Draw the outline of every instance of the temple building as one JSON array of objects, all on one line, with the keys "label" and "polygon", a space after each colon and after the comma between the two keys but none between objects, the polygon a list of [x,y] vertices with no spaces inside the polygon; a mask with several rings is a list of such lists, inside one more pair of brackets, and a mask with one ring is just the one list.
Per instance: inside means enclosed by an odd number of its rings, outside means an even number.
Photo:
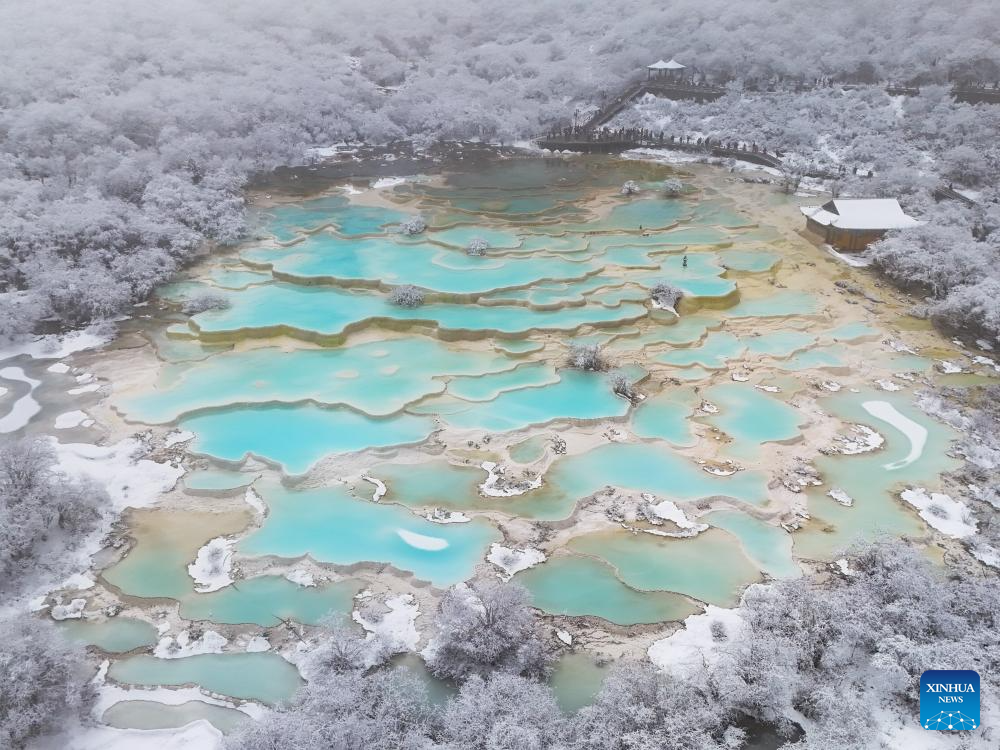
[{"label": "temple building", "polygon": [[913,227],[923,223],[904,213],[896,199],[835,199],[821,206],[803,206],[799,209],[806,217],[806,228],[822,236],[826,242],[841,250],[850,251],[863,251],[870,244],[882,238],[887,230]]}]

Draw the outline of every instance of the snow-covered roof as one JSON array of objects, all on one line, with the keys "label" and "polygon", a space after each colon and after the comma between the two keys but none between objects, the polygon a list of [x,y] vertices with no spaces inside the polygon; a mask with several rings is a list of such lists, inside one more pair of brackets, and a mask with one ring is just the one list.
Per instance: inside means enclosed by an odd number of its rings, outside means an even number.
[{"label": "snow-covered roof", "polygon": [[647,66],[648,69],[657,70],[675,70],[684,69],[686,66],[677,62],[674,58],[669,61],[664,61],[661,59],[654,63]]},{"label": "snow-covered roof", "polygon": [[871,230],[900,229],[918,226],[921,222],[905,214],[896,199],[837,199],[820,206],[800,206],[801,213],[822,225],[851,230]]}]

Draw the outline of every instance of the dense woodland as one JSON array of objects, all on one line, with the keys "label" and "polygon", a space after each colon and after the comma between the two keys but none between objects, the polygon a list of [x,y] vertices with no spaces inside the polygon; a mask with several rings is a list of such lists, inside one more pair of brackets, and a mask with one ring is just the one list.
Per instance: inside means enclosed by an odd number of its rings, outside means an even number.
[{"label": "dense woodland", "polygon": [[[875,0],[807,4],[786,0],[735,5],[719,0],[677,0],[666,5],[634,0],[608,5],[550,0],[518,5],[469,0],[434,0],[408,5],[386,2],[238,2],[153,4],[114,0],[83,4],[13,0],[0,7],[0,43],[5,51],[0,87],[0,336],[27,332],[43,321],[69,326],[114,314],[145,295],[210,241],[231,242],[244,232],[243,185],[253,172],[300,161],[304,148],[348,140],[382,143],[399,139],[516,139],[535,134],[614,93],[651,60],[674,54],[720,82],[767,78],[899,79],[942,84],[955,77],[992,81],[1000,77],[1000,19],[987,2],[963,2],[961,10],[927,0],[904,0],[889,12]],[[798,148],[828,132],[852,132],[856,107],[821,106],[817,96],[787,128],[773,110],[774,101],[725,103],[731,134],[756,135],[778,148]],[[877,172],[890,179],[900,163],[912,164],[927,139],[959,142],[944,94],[931,93],[919,100],[938,114],[918,120],[935,127],[919,134],[889,121],[864,123],[853,157],[888,166]],[[996,133],[996,115],[960,108],[968,129]],[[951,166],[976,160],[951,153]]]}]

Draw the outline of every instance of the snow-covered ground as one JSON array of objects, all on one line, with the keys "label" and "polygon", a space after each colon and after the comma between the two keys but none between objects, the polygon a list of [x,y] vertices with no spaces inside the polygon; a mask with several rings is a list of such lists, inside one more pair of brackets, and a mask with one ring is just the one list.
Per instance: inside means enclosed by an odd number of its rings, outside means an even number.
[{"label": "snow-covered ground", "polygon": [[504,572],[501,577],[508,580],[518,572],[525,570],[545,561],[546,557],[541,551],[530,547],[519,549],[510,548],[497,543],[493,543],[486,559]]},{"label": "snow-covered ground", "polygon": [[109,446],[101,446],[79,443],[60,443],[54,438],[49,438],[58,460],[60,470],[70,478],[94,480],[106,488],[116,509],[120,510],[126,507],[146,507],[154,504],[163,493],[170,491],[185,472],[182,467],[140,458],[147,450],[141,440],[128,438]]},{"label": "snow-covered ground", "polygon": [[233,583],[231,575],[233,550],[236,539],[224,537],[218,537],[209,541],[198,551],[195,561],[187,566],[188,573],[195,582],[195,590],[200,593],[207,593],[219,590]]},{"label": "snow-covered ground", "polygon": [[966,504],[942,493],[930,492],[923,488],[911,488],[901,492],[900,498],[918,510],[919,514],[928,525],[946,535],[956,538],[968,537],[976,533],[977,524]]},{"label": "snow-covered ground", "polygon": [[[684,627],[668,637],[654,642],[647,651],[649,658],[658,668],[680,677],[684,677],[714,665],[719,657],[719,647],[730,640],[738,638],[743,626],[743,619],[738,609],[729,609],[708,605],[704,614],[690,615],[684,622]],[[720,623],[716,626],[724,635],[721,640],[712,633],[713,623]]]}]

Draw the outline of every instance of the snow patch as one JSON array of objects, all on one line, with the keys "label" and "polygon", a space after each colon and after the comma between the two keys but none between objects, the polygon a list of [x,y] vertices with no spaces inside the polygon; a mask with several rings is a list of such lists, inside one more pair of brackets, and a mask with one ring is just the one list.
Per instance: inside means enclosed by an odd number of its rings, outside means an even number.
[{"label": "snow patch", "polygon": [[519,549],[509,548],[494,542],[486,559],[504,572],[501,577],[508,580],[518,572],[525,570],[545,561],[546,557],[541,551],[530,547]]},{"label": "snow patch", "polygon": [[572,645],[573,639],[571,635],[568,631],[564,630],[557,630],[556,633],[557,638],[563,643],[568,646]]},{"label": "snow patch", "polygon": [[60,362],[48,366],[47,371],[57,374],[64,374],[70,371],[70,367],[64,363]]},{"label": "snow patch", "polygon": [[387,494],[387,487],[382,481],[367,474],[362,474],[361,479],[371,484],[375,487],[372,497],[372,502],[378,502]]},{"label": "snow patch", "polygon": [[60,471],[73,479],[89,479],[105,487],[117,509],[128,507],[146,507],[155,503],[161,494],[170,491],[185,472],[182,467],[135,458],[146,451],[145,445],[136,438],[128,438],[109,446],[75,443],[60,444],[54,437],[49,439],[58,459]]},{"label": "snow patch", "polygon": [[80,619],[86,604],[86,600],[81,598],[71,599],[70,604],[62,604],[60,598],[60,603],[51,608],[51,615],[53,619],[60,621],[70,619]]},{"label": "snow patch", "polygon": [[267,511],[267,507],[260,496],[252,487],[248,487],[244,495],[244,501],[254,509],[259,515],[266,515]]},{"label": "snow patch", "polygon": [[34,359],[62,359],[76,352],[104,345],[114,338],[114,330],[105,324],[95,324],[84,329],[60,335],[52,334],[14,342],[0,349],[0,361],[21,355],[27,355]]},{"label": "snow patch", "polygon": [[450,511],[440,508],[435,508],[431,511],[428,511],[424,517],[431,522],[442,524],[461,523],[466,523],[471,521],[470,517],[461,512],[455,511]]},{"label": "snow patch", "polygon": [[75,428],[82,425],[87,426],[94,423],[84,411],[76,410],[58,415],[54,423],[54,428],[58,430]]},{"label": "snow patch", "polygon": [[948,360],[938,360],[935,365],[939,371],[944,374],[956,374],[961,373],[964,371],[962,367],[955,363]]},{"label": "snow patch", "polygon": [[[695,522],[688,519],[684,511],[677,506],[674,502],[667,500],[663,500],[652,507],[653,512],[660,518],[675,524],[678,528],[689,532],[692,536],[708,529],[708,525]],[[648,494],[643,494],[642,497],[649,502],[653,502],[655,497]]]},{"label": "snow patch", "polygon": [[269,651],[271,649],[271,645],[267,638],[263,636],[255,636],[250,638],[246,645],[245,650],[248,653],[256,653]]},{"label": "snow patch", "polygon": [[187,566],[188,573],[195,582],[195,590],[200,593],[207,593],[219,590],[233,583],[231,575],[233,550],[235,539],[223,537],[218,537],[209,541],[198,551],[195,561]]},{"label": "snow patch", "polygon": [[170,432],[166,435],[164,445],[168,448],[178,444],[184,443],[191,440],[196,436],[193,432],[186,430],[178,430]]},{"label": "snow patch", "polygon": [[385,648],[393,653],[416,650],[420,637],[414,623],[419,614],[419,606],[412,594],[400,594],[386,600],[385,604],[390,611],[376,620],[367,619],[356,610],[352,613],[352,618],[368,632],[368,641],[377,641]]},{"label": "snow patch", "polygon": [[977,524],[969,509],[963,502],[955,500],[946,494],[929,492],[923,488],[906,489],[899,495],[903,500],[918,510],[920,516],[928,525],[946,535],[955,538],[963,538],[976,534]]},{"label": "snow patch", "polygon": [[834,500],[844,506],[849,507],[853,506],[854,500],[847,492],[840,488],[836,488],[836,487],[827,492],[827,495]]},{"label": "snow patch", "polygon": [[303,587],[312,587],[316,585],[315,579],[312,573],[308,571],[300,569],[296,569],[286,573],[285,578],[291,582]]},{"label": "snow patch", "polygon": [[153,655],[158,658],[165,659],[182,658],[196,655],[214,653],[222,653],[223,649],[228,642],[225,637],[213,630],[206,630],[199,639],[191,640],[189,631],[183,630],[175,638],[168,636],[162,637],[154,650]]},{"label": "snow patch", "polygon": [[879,379],[875,381],[879,388],[884,391],[893,392],[899,391],[903,388],[889,379]]},{"label": "snow patch", "polygon": [[541,486],[543,480],[540,476],[530,481],[513,482],[509,483],[504,480],[505,467],[490,461],[483,461],[480,467],[488,472],[487,478],[479,487],[482,494],[488,497],[510,497],[524,494]]},{"label": "snow patch", "polygon": [[835,450],[841,454],[852,455],[868,452],[881,448],[885,441],[884,437],[879,433],[865,425],[853,424],[848,428],[853,435],[840,435],[835,438]]},{"label": "snow patch", "polygon": [[[720,645],[738,638],[743,627],[743,619],[738,610],[707,605],[705,613],[686,617],[684,628],[666,638],[654,642],[648,649],[649,658],[657,667],[678,677],[685,677],[712,667],[719,659]],[[711,631],[715,622],[722,623],[715,628],[721,628],[725,634],[722,640],[717,640]]]}]

